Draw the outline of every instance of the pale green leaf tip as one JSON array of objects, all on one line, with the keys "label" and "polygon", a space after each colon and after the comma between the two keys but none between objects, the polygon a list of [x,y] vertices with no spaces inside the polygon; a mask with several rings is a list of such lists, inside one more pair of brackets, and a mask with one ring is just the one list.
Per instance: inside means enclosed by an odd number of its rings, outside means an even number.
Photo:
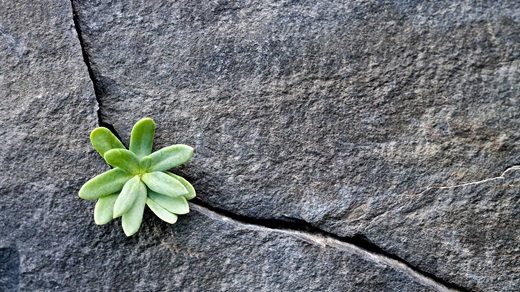
[{"label": "pale green leaf tip", "polygon": [[81,199],[88,200],[94,200],[97,198],[91,198],[91,197],[87,191],[85,191],[85,185],[83,185],[80,189],[78,193],[78,195]]},{"label": "pale green leaf tip", "polygon": [[111,164],[110,161],[117,159],[120,154],[121,149],[112,149],[107,151],[106,151],[103,157],[107,163]]},{"label": "pale green leaf tip", "polygon": [[126,149],[118,148],[113,148],[115,149],[111,149],[105,152],[104,157],[105,158],[106,158],[108,154],[109,155],[113,156],[114,155],[119,155],[115,153],[119,153],[127,151],[131,153],[133,152],[131,152]]},{"label": "pale green leaf tip", "polygon": [[[142,221],[138,223],[140,224],[138,225],[133,225],[132,223],[132,226],[127,226],[126,229],[124,223],[123,225],[123,230],[126,236],[129,237],[137,233],[139,230],[142,223]],[[144,210],[144,205],[143,208]]]},{"label": "pale green leaf tip", "polygon": [[95,217],[94,220],[95,220],[95,224],[98,225],[104,225],[108,223],[114,219],[112,218],[111,218],[108,220],[102,220]]},{"label": "pale green leaf tip", "polygon": [[122,216],[130,210],[128,209],[120,209],[123,208],[116,205],[114,205],[113,214],[113,219],[115,219]]},{"label": "pale green leaf tip", "polygon": [[84,195],[81,189],[80,190],[78,193],[78,196],[82,199],[87,200],[84,196]]},{"label": "pale green leaf tip", "polygon": [[115,219],[122,216],[124,213],[125,212],[120,212],[122,211],[118,208],[116,208],[118,209],[114,208],[113,217],[113,219]]},{"label": "pale green leaf tip", "polygon": [[123,226],[123,230],[126,236],[129,237],[137,233],[140,228],[140,226],[141,224],[135,228],[133,225],[132,228],[124,228]]},{"label": "pale green leaf tip", "polygon": [[129,237],[137,233],[138,229],[137,230],[133,230],[129,231],[124,230],[125,235],[128,237]]},{"label": "pale green leaf tip", "polygon": [[120,149],[112,149],[107,151],[106,151],[103,156],[104,159],[107,160],[107,157],[110,158],[110,156],[116,155],[114,154]]},{"label": "pale green leaf tip", "polygon": [[190,154],[190,158],[193,156],[194,152],[194,148],[190,146],[186,145],[189,149]]},{"label": "pale green leaf tip", "polygon": [[194,148],[188,145],[184,144],[177,144],[177,146],[180,146],[184,148],[188,151],[189,151],[189,153],[193,154],[194,150]]},{"label": "pale green leaf tip", "polygon": [[[112,218],[95,217],[94,220],[97,225],[103,225],[108,223],[113,219],[123,216],[128,210],[120,210],[114,206]],[[92,141],[93,147],[103,134],[112,133],[107,127],[96,127],[90,134],[90,140]],[[140,175],[148,173],[151,162],[151,159],[148,155],[139,160],[139,171]],[[79,197],[86,200],[92,200],[99,199],[93,194],[86,190],[84,184],[78,192]],[[105,160],[109,161],[114,155],[118,155],[123,148],[116,148],[108,150],[104,153],[100,153]],[[134,225],[126,228],[123,225],[123,230],[126,236],[130,237],[139,231],[141,223],[139,226]],[[134,126],[149,124],[155,130],[156,125],[153,119],[146,117],[137,122]],[[194,148],[190,146],[182,144],[178,144],[184,149],[183,151],[189,156],[186,162],[191,159],[194,153]],[[187,195],[190,191],[185,186],[181,186],[187,190]],[[95,146],[96,150],[100,151]]]},{"label": "pale green leaf tip", "polygon": [[141,125],[147,124],[151,124],[152,126],[153,131],[155,131],[156,125],[153,119],[147,117],[140,120],[134,125],[134,129],[135,128]]},{"label": "pale green leaf tip", "polygon": [[91,131],[90,137],[91,141],[94,137],[94,135],[101,131],[107,131],[111,132],[110,131],[108,128],[104,127],[99,127],[95,128],[95,129]]},{"label": "pale green leaf tip", "polygon": [[136,123],[147,122],[153,122],[151,123],[155,124],[154,120],[152,118],[146,117],[144,118],[143,118]]}]

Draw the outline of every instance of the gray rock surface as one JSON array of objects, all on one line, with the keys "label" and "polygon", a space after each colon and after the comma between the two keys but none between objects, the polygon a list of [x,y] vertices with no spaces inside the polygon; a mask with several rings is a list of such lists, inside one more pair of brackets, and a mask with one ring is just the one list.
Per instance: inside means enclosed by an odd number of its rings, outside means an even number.
[{"label": "gray rock surface", "polygon": [[508,290],[519,286],[518,190],[506,184],[424,192],[429,186],[450,186],[499,176],[504,170],[520,162],[520,58],[520,3],[516,1],[314,1],[174,1],[130,1],[126,6],[109,1],[75,1],[85,46],[93,71],[103,120],[111,124],[125,140],[133,123],[143,116],[150,116],[158,122],[158,142],[160,147],[175,142],[195,145],[195,158],[179,172],[194,181],[201,200],[213,206],[248,217],[304,220],[326,231],[342,236],[361,235],[415,266],[444,280],[474,290]]},{"label": "gray rock surface", "polygon": [[[71,1],[44,1],[30,2],[0,1],[0,162],[0,291],[142,290],[147,291],[444,291],[457,286],[477,291],[511,291],[520,285],[519,170],[510,167],[519,163],[520,5],[517,1],[468,1],[458,5],[447,1],[261,1],[125,1]],[[126,143],[132,124],[145,115],[157,120],[157,148],[179,142],[197,147],[192,161],[177,171],[194,183],[199,195],[192,212],[174,225],[165,224],[147,211],[139,234],[126,239],[117,220],[103,227],[93,224],[93,203],[80,200],[76,193],[85,181],[108,168],[88,143],[89,132],[98,125],[98,101],[101,108],[101,121],[113,125]],[[79,22],[79,39],[73,21],[73,9]],[[85,50],[91,78],[81,54]],[[200,205],[222,210],[217,214]]]},{"label": "gray rock surface", "polygon": [[43,291],[57,288],[63,277],[61,271],[69,268],[80,254],[68,249],[67,242],[74,242],[83,237],[87,240],[86,226],[90,225],[89,221],[78,219],[91,217],[90,212],[77,197],[77,188],[85,181],[85,175],[91,175],[102,169],[88,145],[88,131],[97,125],[96,101],[73,23],[70,3],[66,1],[42,1],[35,3],[24,1],[0,1],[0,164],[2,168],[0,175],[0,291]]},{"label": "gray rock surface", "polygon": [[[175,227],[164,224],[148,213],[142,230],[134,237],[127,239],[119,232],[120,226],[92,227],[88,235],[79,237],[77,241],[66,241],[60,250],[66,251],[56,257],[64,266],[51,266],[52,272],[39,271],[25,276],[23,290],[35,290],[42,288],[59,291],[74,291],[78,288],[87,291],[111,290],[126,291],[333,291],[429,291],[439,289],[433,284],[416,278],[405,270],[376,260],[354,249],[340,249],[310,242],[288,235],[236,225],[218,218],[205,217],[196,213],[185,216]],[[40,250],[32,260],[35,264],[49,259]]]},{"label": "gray rock surface", "polygon": [[[448,275],[456,283],[465,283],[465,287],[473,291],[484,290],[516,291],[520,282],[520,263],[520,230],[517,226],[520,222],[520,168],[511,168],[499,177],[453,187],[431,188],[411,197],[406,205],[398,205],[374,219],[363,231],[375,244],[393,254],[406,259],[421,270],[437,275]],[[423,257],[425,252],[436,256]]]}]

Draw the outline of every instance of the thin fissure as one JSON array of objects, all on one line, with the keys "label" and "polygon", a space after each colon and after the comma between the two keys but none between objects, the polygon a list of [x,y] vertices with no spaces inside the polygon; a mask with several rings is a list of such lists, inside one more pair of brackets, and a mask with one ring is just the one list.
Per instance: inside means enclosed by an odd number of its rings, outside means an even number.
[{"label": "thin fissure", "polygon": [[[373,243],[363,235],[356,235],[352,237],[344,237],[322,230],[303,220],[294,218],[278,219],[253,218],[241,215],[222,209],[216,208],[197,198],[190,202],[199,208],[204,209],[217,215],[231,220],[244,225],[251,225],[265,229],[277,231],[284,231],[304,233],[310,236],[318,236],[338,241],[345,244],[354,246],[368,253],[374,254],[397,262],[405,266],[416,274],[421,278],[426,278],[442,287],[446,290],[469,291],[469,290],[456,284],[451,283],[432,274],[421,270],[399,257],[384,250]],[[98,106],[97,114],[99,126],[106,127],[116,135],[121,140],[113,125],[103,120],[101,110],[102,106],[101,97],[103,94],[103,90],[91,66],[85,44],[82,36],[79,18],[74,2],[75,1],[71,1],[74,25],[82,51],[83,60],[87,68],[89,77],[93,85],[95,95]]]},{"label": "thin fissure", "polygon": [[458,185],[444,186],[433,186],[425,188],[422,192],[418,193],[417,196],[421,195],[429,191],[434,190],[441,190],[458,188],[462,187],[471,186],[482,184],[490,182],[497,180],[501,180],[506,179],[506,175],[511,172],[516,172],[514,171],[520,170],[520,165],[514,165],[507,168],[500,175],[500,176],[488,178],[482,180],[463,183],[457,184]]},{"label": "thin fissure", "polygon": [[356,235],[352,237],[343,237],[323,230],[303,220],[294,218],[280,219],[253,218],[242,215],[236,214],[230,211],[214,207],[203,201],[199,197],[189,201],[194,205],[201,208],[242,225],[248,225],[270,230],[270,231],[289,232],[303,233],[313,237],[320,237],[337,241],[347,245],[354,246],[368,253],[376,255],[390,260],[390,262],[396,262],[405,266],[420,278],[426,278],[442,287],[447,291],[469,291],[469,290],[457,284],[449,282],[428,272],[423,271],[401,258],[384,250],[372,242],[363,235]]},{"label": "thin fissure", "polygon": [[91,66],[88,54],[86,50],[86,46],[83,39],[79,18],[76,7],[73,0],[71,0],[71,4],[73,16],[73,21],[82,52],[83,60],[87,68],[88,74],[93,86],[96,100],[98,107],[97,111],[98,125],[107,128],[116,135],[117,138],[122,141],[121,138],[116,131],[113,125],[103,120],[101,111],[102,105],[101,101],[101,97],[103,94],[103,89]]}]

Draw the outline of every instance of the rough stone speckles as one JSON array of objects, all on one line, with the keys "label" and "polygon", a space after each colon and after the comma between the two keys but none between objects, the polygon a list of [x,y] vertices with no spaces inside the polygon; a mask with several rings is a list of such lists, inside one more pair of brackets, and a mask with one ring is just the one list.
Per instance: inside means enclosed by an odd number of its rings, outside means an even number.
[{"label": "rough stone speckles", "polygon": [[[75,0],[89,58],[102,90],[103,117],[121,133],[127,133],[131,124],[141,116],[150,116],[163,126],[157,141],[165,145],[172,140],[196,145],[195,157],[182,173],[194,182],[202,200],[212,205],[249,217],[302,219],[338,235],[364,234],[415,264],[435,262],[429,269],[442,279],[479,290],[490,290],[510,285],[519,274],[513,269],[509,276],[493,268],[511,263],[503,256],[489,257],[490,265],[474,266],[480,249],[469,249],[468,254],[453,253],[450,245],[440,245],[434,250],[402,244],[413,240],[415,227],[412,219],[405,220],[396,210],[423,203],[412,196],[432,185],[449,185],[496,176],[508,167],[520,163],[520,86],[520,24],[520,4],[513,1],[467,1],[463,3],[420,1],[209,1],[198,3],[183,1],[168,3],[131,1],[125,5]],[[439,238],[452,231],[451,224],[459,213],[442,215],[428,225],[428,235]],[[392,227],[402,222],[400,237],[387,236],[392,231],[381,227],[377,236],[371,231],[380,218],[385,218]],[[514,206],[480,210],[489,218],[507,218]],[[430,192],[422,195],[430,210],[443,209],[442,201],[428,200]],[[483,222],[466,217],[466,229],[487,229]],[[492,246],[491,238],[477,232],[471,233],[482,246]],[[458,192],[446,193],[446,200],[458,201]],[[506,237],[507,246],[518,244],[518,239]],[[513,233],[517,226],[511,223],[501,226]],[[397,217],[380,217],[392,213]]]},{"label": "rough stone speckles", "polygon": [[142,291],[201,290],[243,290],[247,288],[268,291],[298,287],[335,290],[343,288],[354,290],[373,289],[395,290],[402,287],[411,291],[427,290],[429,286],[390,265],[382,266],[365,257],[339,250],[324,248],[293,237],[266,231],[251,230],[226,223],[221,219],[194,214],[171,229],[146,212],[147,231],[127,240],[117,223],[99,227],[91,220],[94,204],[87,205],[76,196],[80,186],[90,177],[106,169],[102,160],[89,145],[88,134],[97,124],[97,105],[91,81],[81,55],[81,48],[73,24],[71,7],[69,1],[47,1],[35,3],[0,2],[0,100],[0,138],[0,158],[2,169],[0,180],[0,291],[138,290]]},{"label": "rough stone speckles", "polygon": [[[164,126],[157,134],[159,147],[174,143],[196,144],[195,159],[179,171],[194,183],[202,201],[250,218],[302,219],[339,236],[359,234],[397,256],[444,281],[479,291],[510,290],[518,285],[518,202],[516,179],[512,177],[457,188],[424,190],[430,186],[445,186],[495,177],[508,167],[519,163],[519,104],[520,4],[513,1],[468,1],[460,3],[433,1],[173,1],[73,1],[87,58],[95,78],[103,121],[109,122],[123,135],[142,116],[151,116]],[[8,258],[6,276],[2,265],[1,284],[23,290],[108,290],[114,287],[127,290],[236,290],[247,286],[254,290],[352,290],[419,291],[432,289],[403,270],[327,245],[319,245],[283,232],[233,225],[225,219],[194,213],[173,228],[145,213],[146,232],[126,240],[116,223],[101,227],[93,225],[91,211],[76,195],[80,186],[94,174],[107,169],[88,144],[88,133],[96,126],[96,102],[72,19],[69,1],[25,3],[3,1],[0,5],[0,124],[0,159],[3,171],[0,175],[0,256]]]},{"label": "rough stone speckles", "polygon": [[[458,283],[468,283],[464,286],[472,291],[491,290],[494,285],[504,291],[514,291],[520,284],[520,276],[517,271],[520,261],[520,230],[514,227],[520,225],[520,168],[510,168],[502,176],[481,181],[450,187],[431,188],[419,194],[411,195],[409,204],[392,209],[376,218],[365,228],[364,233],[376,244],[388,251],[408,260],[411,264],[427,272],[437,275],[448,275]],[[426,259],[419,255],[421,250],[433,255]],[[490,270],[494,271],[491,275]]]},{"label": "rough stone speckles", "polygon": [[64,276],[60,271],[71,265],[77,255],[68,248],[70,242],[79,242],[93,228],[87,221],[77,219],[87,214],[75,194],[84,177],[93,174],[102,168],[94,159],[95,155],[88,145],[88,132],[97,125],[96,110],[97,106],[91,82],[81,55],[81,50],[72,21],[72,12],[69,1],[0,1],[0,166],[0,280],[0,291],[19,291],[52,290],[58,287]]},{"label": "rough stone speckles", "polygon": [[[73,265],[63,271],[65,279],[60,287],[64,289],[80,286],[87,286],[93,290],[109,290],[116,287],[120,290],[168,291],[174,290],[191,291],[228,291],[232,290],[259,291],[302,291],[306,290],[325,291],[432,291],[432,286],[422,282],[409,274],[389,265],[381,264],[353,252],[318,245],[290,236],[272,231],[241,226],[225,220],[202,215],[196,210],[179,220],[175,226],[162,223],[148,211],[142,224],[146,225],[146,232],[140,232],[128,240],[124,239],[118,232],[111,232],[115,227],[110,227],[96,235],[106,239],[78,244],[73,243],[67,248],[76,249]],[[82,267],[96,267],[96,272],[83,273]]]}]

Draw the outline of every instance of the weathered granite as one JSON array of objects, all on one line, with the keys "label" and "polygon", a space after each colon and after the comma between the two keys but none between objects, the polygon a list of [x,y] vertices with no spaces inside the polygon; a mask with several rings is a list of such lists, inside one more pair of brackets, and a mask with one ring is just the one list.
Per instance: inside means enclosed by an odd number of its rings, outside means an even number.
[{"label": "weathered granite", "polygon": [[[67,240],[61,241],[60,254],[47,253],[45,245],[40,246],[29,254],[27,261],[43,269],[26,275],[24,279],[24,290],[34,290],[38,288],[60,291],[75,291],[78,287],[91,291],[107,290],[130,291],[356,291],[432,291],[440,288],[422,281],[399,267],[379,262],[355,249],[341,249],[316,243],[285,234],[240,225],[201,215],[196,211],[184,217],[175,225],[165,224],[156,218],[147,210],[142,231],[128,239],[118,230],[118,223],[100,227],[92,227],[75,241]],[[40,263],[50,261],[50,265],[42,267]]]},{"label": "weathered granite", "polygon": [[0,248],[0,291],[13,291],[17,289],[19,285],[20,263],[19,264],[20,258],[18,252],[15,248],[9,247]]},{"label": "weathered granite", "polygon": [[2,168],[0,176],[0,291],[36,291],[51,290],[61,278],[58,268],[66,269],[70,266],[64,259],[73,260],[78,255],[66,248],[66,242],[75,241],[85,234],[85,227],[91,223],[78,218],[90,218],[90,212],[77,197],[77,189],[89,174],[101,169],[88,144],[88,131],[97,125],[97,106],[91,81],[88,75],[72,20],[71,2],[54,0],[35,3],[24,1],[0,1],[0,164]]},{"label": "weathered granite", "polygon": [[[258,218],[297,218],[341,236],[363,235],[409,262],[447,281],[477,290],[503,290],[520,285],[517,252],[518,198],[514,188],[503,185],[475,194],[465,188],[447,192],[422,192],[429,186],[447,186],[499,176],[505,169],[520,162],[520,86],[520,3],[516,1],[325,1],[130,1],[126,2],[74,0],[86,51],[93,71],[103,120],[111,124],[126,140],[131,126],[141,117],[150,116],[158,122],[158,147],[176,142],[195,145],[195,158],[179,172],[193,181],[202,201],[241,215]],[[471,241],[470,247],[445,237],[454,233]],[[488,197],[494,197],[500,202],[488,208],[479,206]],[[483,250],[491,252],[483,264],[477,264]],[[430,219],[420,212],[432,211],[442,215]],[[415,213],[402,213],[403,209],[420,210]],[[422,230],[415,226],[418,222],[428,227]]]},{"label": "weathered granite", "polygon": [[0,1],[0,102],[0,138],[0,159],[2,170],[0,174],[0,291],[96,291],[101,290],[138,291],[284,291],[307,290],[334,291],[418,291],[447,290],[444,286],[428,278],[398,261],[339,240],[301,231],[280,230],[238,222],[194,205],[194,213],[182,217],[177,225],[168,225],[147,212],[141,232],[127,239],[121,231],[118,220],[105,226],[96,226],[92,219],[93,203],[80,200],[77,195],[80,186],[91,177],[107,168],[89,144],[88,133],[98,124],[97,103],[72,18],[73,14],[69,1],[53,1],[26,2]]},{"label": "weathered granite", "polygon": [[[429,188],[419,194],[411,196],[406,205],[398,205],[374,219],[362,232],[375,244],[393,254],[406,259],[415,266],[434,275],[447,275],[457,283],[465,283],[465,287],[472,291],[486,290],[493,291],[516,291],[520,283],[520,228],[520,168],[511,168],[502,176],[455,187]],[[424,257],[418,251],[426,252],[434,256]]]}]

